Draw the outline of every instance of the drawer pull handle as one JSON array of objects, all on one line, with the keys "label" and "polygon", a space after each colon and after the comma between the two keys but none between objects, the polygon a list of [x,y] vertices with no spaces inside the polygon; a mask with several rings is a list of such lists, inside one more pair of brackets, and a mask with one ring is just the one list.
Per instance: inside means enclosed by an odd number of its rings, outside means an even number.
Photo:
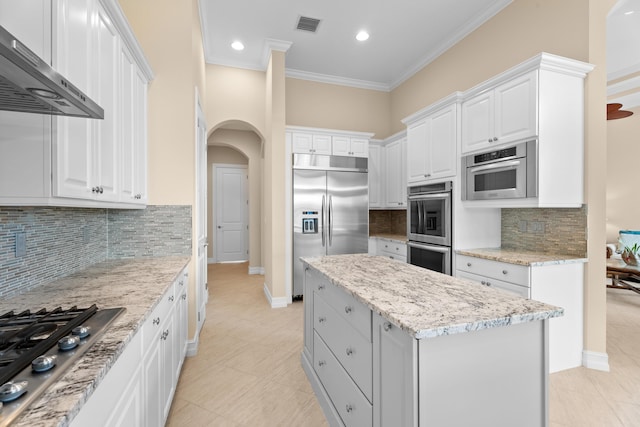
[{"label": "drawer pull handle", "polygon": [[388,331],[391,330],[392,326],[391,323],[387,322],[385,322],[384,321],[383,326],[384,331]]},{"label": "drawer pull handle", "polygon": [[508,271],[506,270],[502,270],[502,274],[507,275],[508,273]]},{"label": "drawer pull handle", "polygon": [[346,354],[347,356],[351,356],[353,353],[353,349],[349,347],[349,348],[346,349]]},{"label": "drawer pull handle", "polygon": [[154,319],[153,318],[153,322],[152,320],[153,325],[159,325],[160,321],[160,318],[158,317]]},{"label": "drawer pull handle", "polygon": [[168,300],[170,301],[168,302],[173,302],[174,300],[174,296],[172,295],[173,296],[169,296]]},{"label": "drawer pull handle", "polygon": [[324,360],[320,360],[318,363],[319,367],[322,367],[326,365],[326,362]]},{"label": "drawer pull handle", "polygon": [[345,312],[346,314],[350,314],[352,311],[352,307],[350,306],[345,306]]},{"label": "drawer pull handle", "polygon": [[491,286],[491,284],[488,280],[486,283],[486,286]]},{"label": "drawer pull handle", "polygon": [[467,262],[467,267],[471,267],[472,264],[469,262]]},{"label": "drawer pull handle", "polygon": [[322,323],[326,321],[326,318],[324,317],[319,317],[318,320],[319,323]]},{"label": "drawer pull handle", "polygon": [[325,287],[325,285],[318,285],[318,290],[323,290]]},{"label": "drawer pull handle", "polygon": [[347,404],[346,407],[346,411],[347,413],[351,413],[354,409],[352,405],[351,404]]}]

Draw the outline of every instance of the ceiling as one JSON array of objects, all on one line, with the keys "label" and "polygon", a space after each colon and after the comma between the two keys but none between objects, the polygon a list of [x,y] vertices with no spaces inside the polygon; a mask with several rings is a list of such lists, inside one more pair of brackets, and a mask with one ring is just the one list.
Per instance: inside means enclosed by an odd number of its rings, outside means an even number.
[{"label": "ceiling", "polygon": [[[393,89],[511,3],[512,0],[351,0],[279,0],[275,1],[255,0],[199,0],[204,40],[205,59],[207,63],[259,70],[265,70],[271,49],[286,51],[286,76],[386,91]],[[607,44],[607,66],[609,102],[621,102],[626,109],[640,105],[640,0],[619,0],[608,17]],[[300,16],[319,19],[320,23],[315,33],[297,30],[296,26]],[[355,39],[356,33],[363,29],[370,33],[370,39],[361,43]],[[246,46],[241,53],[232,49],[231,42],[239,40]]]}]

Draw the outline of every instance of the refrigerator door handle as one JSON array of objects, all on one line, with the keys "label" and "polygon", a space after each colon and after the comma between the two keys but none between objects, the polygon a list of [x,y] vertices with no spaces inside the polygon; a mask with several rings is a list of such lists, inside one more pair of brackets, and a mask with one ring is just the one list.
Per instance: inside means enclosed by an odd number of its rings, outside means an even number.
[{"label": "refrigerator door handle", "polygon": [[325,247],[325,195],[322,196],[321,218],[321,228],[322,246]]},{"label": "refrigerator door handle", "polygon": [[332,197],[330,194],[329,196],[328,218],[328,245],[331,246],[332,244],[332,233],[333,229],[332,218],[333,211],[332,204]]}]

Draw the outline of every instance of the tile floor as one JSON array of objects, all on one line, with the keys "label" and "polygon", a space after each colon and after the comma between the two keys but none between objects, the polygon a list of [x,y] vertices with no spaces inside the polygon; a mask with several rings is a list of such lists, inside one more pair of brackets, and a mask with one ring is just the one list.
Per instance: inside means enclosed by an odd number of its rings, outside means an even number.
[{"label": "tile floor", "polygon": [[[302,304],[296,302],[285,309],[272,309],[267,305],[263,291],[264,276],[249,276],[247,263],[239,264],[217,264],[209,266],[210,299],[207,308],[207,318],[201,334],[198,355],[186,359],[167,424],[171,427],[228,426],[233,427],[328,426],[300,364],[300,354],[302,347]],[[595,427],[640,426],[640,295],[624,290],[608,290],[608,349],[611,371],[607,373],[581,368],[573,369],[550,375],[550,427]]]}]

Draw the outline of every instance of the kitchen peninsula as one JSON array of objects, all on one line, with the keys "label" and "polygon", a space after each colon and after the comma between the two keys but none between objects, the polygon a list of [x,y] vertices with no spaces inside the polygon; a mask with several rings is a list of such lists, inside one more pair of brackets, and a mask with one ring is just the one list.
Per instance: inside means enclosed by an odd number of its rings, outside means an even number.
[{"label": "kitchen peninsula", "polygon": [[477,425],[506,426],[548,426],[548,319],[563,315],[563,309],[536,301],[522,298],[466,280],[459,279],[381,257],[358,254],[304,259],[305,267],[304,310],[305,324],[302,363],[330,425],[418,426],[454,426]]}]

